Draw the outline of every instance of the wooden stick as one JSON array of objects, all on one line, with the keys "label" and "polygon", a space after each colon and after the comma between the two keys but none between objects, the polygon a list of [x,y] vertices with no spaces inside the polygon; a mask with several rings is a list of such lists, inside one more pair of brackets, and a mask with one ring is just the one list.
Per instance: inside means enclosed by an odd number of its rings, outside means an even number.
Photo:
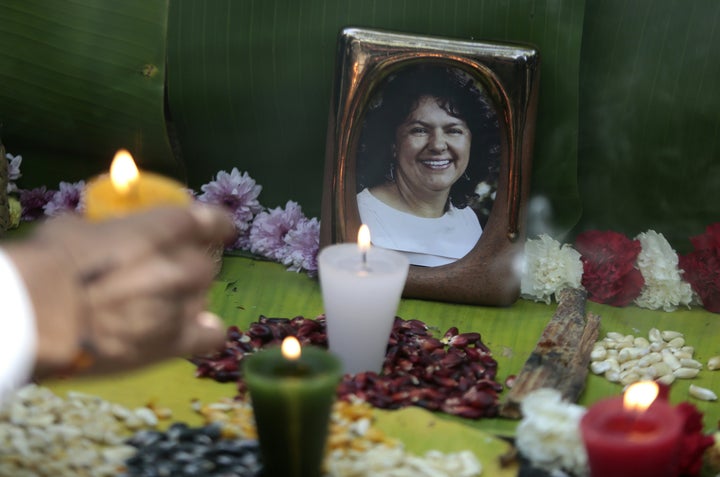
[{"label": "wooden stick", "polygon": [[531,392],[541,388],[553,388],[560,391],[564,399],[575,403],[584,388],[588,372],[590,353],[598,337],[600,316],[590,313],[585,317],[586,292],[578,289],[564,289],[558,293],[558,307],[539,339],[535,348],[528,358],[500,410],[500,416],[516,419],[521,418],[520,404],[523,398]]}]

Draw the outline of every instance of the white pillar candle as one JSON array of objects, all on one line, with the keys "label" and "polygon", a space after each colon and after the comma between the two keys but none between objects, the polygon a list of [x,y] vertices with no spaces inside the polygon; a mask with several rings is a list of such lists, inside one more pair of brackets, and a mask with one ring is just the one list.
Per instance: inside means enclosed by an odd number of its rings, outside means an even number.
[{"label": "white pillar candle", "polygon": [[319,275],[325,311],[329,349],[341,359],[344,372],[352,374],[367,371],[380,372],[385,355],[387,344],[409,269],[408,259],[402,253],[370,246],[368,236],[366,248],[350,243],[332,245],[322,249],[318,257]]}]

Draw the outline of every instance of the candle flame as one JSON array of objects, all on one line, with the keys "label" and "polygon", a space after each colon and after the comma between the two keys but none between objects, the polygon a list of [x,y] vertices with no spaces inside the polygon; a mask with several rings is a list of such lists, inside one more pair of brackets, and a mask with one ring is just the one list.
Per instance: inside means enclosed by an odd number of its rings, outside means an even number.
[{"label": "candle flame", "polygon": [[646,410],[655,400],[659,392],[659,386],[653,381],[642,381],[633,384],[625,391],[623,401],[624,409],[628,411],[635,411],[637,412]]},{"label": "candle flame", "polygon": [[301,347],[299,342],[296,337],[292,336],[287,336],[283,341],[281,347],[281,351],[283,356],[287,359],[294,361],[300,358],[301,354]]},{"label": "candle flame", "polygon": [[371,240],[370,232],[369,228],[366,224],[362,224],[358,232],[358,245],[361,252],[366,252],[370,248]]},{"label": "candle flame", "polygon": [[127,150],[121,149],[115,155],[110,168],[110,175],[113,186],[120,194],[126,194],[137,180],[139,175],[139,172],[131,155]]}]

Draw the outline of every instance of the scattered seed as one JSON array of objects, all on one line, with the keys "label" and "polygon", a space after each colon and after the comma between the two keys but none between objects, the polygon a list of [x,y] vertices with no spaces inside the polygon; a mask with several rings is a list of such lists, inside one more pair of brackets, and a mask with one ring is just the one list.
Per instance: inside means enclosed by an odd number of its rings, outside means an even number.
[{"label": "scattered seed", "polygon": [[151,417],[152,411],[148,408],[140,408],[134,411],[94,396],[70,391],[64,399],[47,388],[35,385],[29,385],[18,390],[5,401],[0,409],[0,475],[7,476],[33,475],[113,477],[124,467],[123,462],[135,452],[134,448],[123,443],[136,424],[140,428],[150,428],[158,420]]},{"label": "scattered seed", "polygon": [[685,335],[682,333],[675,331],[669,330],[665,330],[661,332],[662,339],[669,342],[677,338],[681,338]]},{"label": "scattered seed", "polygon": [[703,365],[699,361],[689,358],[681,358],[680,361],[681,366],[687,368],[702,369]]},{"label": "scattered seed", "polygon": [[713,401],[717,400],[717,396],[712,390],[691,384],[689,387],[689,394],[694,397],[702,400],[709,401]]},{"label": "scattered seed", "polygon": [[684,379],[688,379],[696,377],[699,373],[699,369],[689,368],[681,368],[683,367],[673,370],[673,375],[677,378]]},{"label": "scattered seed", "polygon": [[[627,335],[611,331],[603,338],[596,342],[590,357],[590,369],[594,374],[602,375],[611,382],[617,382],[625,385],[640,380],[655,380],[668,384],[672,383],[676,378],[689,379],[696,377],[704,365],[694,358],[694,347],[687,345],[683,334],[677,331],[652,328],[648,332],[648,337]],[[720,355],[708,360],[708,369],[720,369]]]},{"label": "scattered seed", "polygon": [[[432,335],[427,325],[419,320],[404,320],[396,318],[391,332],[381,373],[368,372],[345,376],[338,388],[338,397],[343,400],[354,399],[364,400],[379,408],[395,409],[413,405],[468,418],[496,417],[499,409],[499,394],[505,386],[496,380],[497,362],[477,332],[460,333],[456,327],[451,327],[439,338]],[[198,376],[212,378],[221,382],[235,380],[238,384],[238,398],[244,398],[246,389],[240,370],[244,357],[266,346],[277,344],[287,335],[295,335],[303,345],[327,346],[325,319],[321,316],[313,320],[298,316],[292,319],[263,317],[249,326],[246,333],[233,326],[227,330],[226,349],[215,355],[192,358]]]}]

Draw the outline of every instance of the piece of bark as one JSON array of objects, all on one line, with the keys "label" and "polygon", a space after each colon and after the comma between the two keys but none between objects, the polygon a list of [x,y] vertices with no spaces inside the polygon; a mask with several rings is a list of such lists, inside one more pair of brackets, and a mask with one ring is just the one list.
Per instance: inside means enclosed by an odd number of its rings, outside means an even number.
[{"label": "piece of bark", "polygon": [[564,289],[558,293],[558,307],[539,339],[536,346],[521,370],[500,409],[500,416],[516,419],[521,418],[520,404],[524,397],[533,391],[542,388],[553,388],[559,390],[565,400],[576,402],[584,388],[588,372],[591,351],[598,337],[600,317],[591,313],[585,314],[586,292],[578,289]]}]

